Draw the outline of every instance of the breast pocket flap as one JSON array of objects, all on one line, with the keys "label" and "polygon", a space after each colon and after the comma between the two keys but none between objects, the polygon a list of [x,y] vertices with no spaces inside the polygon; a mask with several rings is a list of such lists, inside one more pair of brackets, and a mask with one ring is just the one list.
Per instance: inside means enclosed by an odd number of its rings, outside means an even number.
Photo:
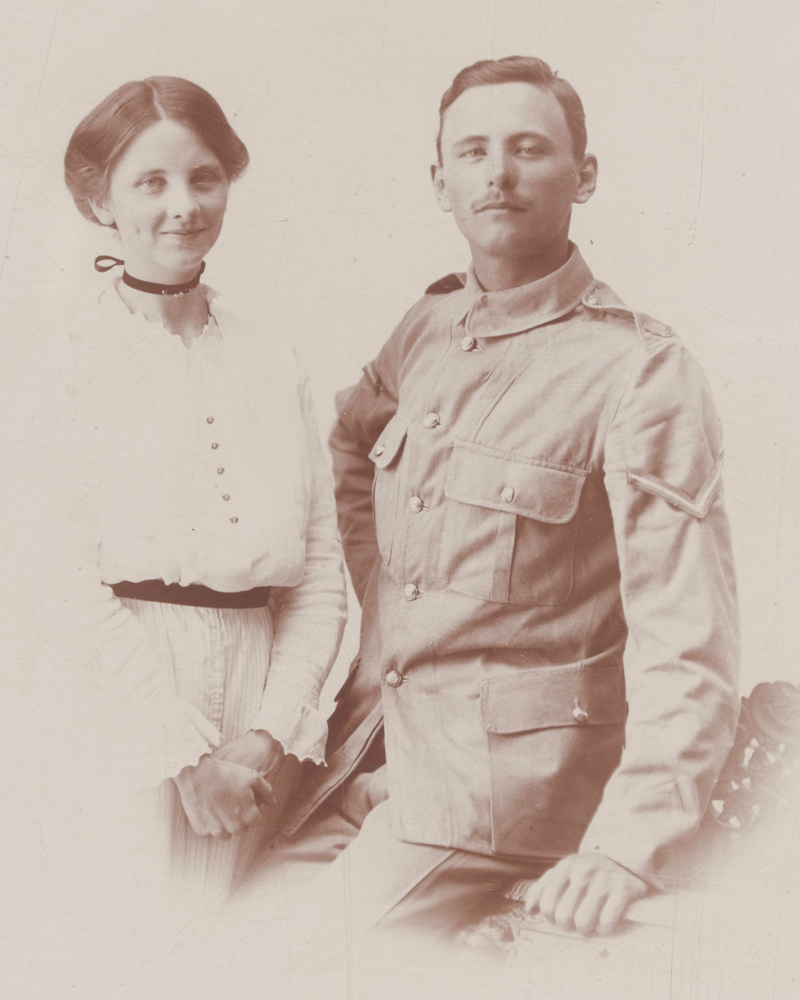
[{"label": "breast pocket flap", "polygon": [[626,716],[624,676],[621,663],[599,666],[587,666],[579,663],[565,666],[532,668],[513,675],[493,678],[480,684],[481,713],[484,728],[488,733],[510,734],[564,726],[594,726],[624,723]]},{"label": "breast pocket flap", "polygon": [[447,498],[465,503],[520,515],[547,523],[562,524],[571,520],[576,513],[587,472],[494,450],[471,442],[455,441],[444,492]]},{"label": "breast pocket flap", "polygon": [[397,413],[386,426],[369,454],[371,460],[378,469],[384,469],[389,468],[398,456],[406,436],[408,427],[408,420]]}]

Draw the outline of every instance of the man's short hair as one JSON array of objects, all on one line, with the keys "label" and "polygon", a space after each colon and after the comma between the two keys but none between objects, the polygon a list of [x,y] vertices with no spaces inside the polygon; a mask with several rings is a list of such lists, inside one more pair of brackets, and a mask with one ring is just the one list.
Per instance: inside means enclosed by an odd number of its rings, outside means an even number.
[{"label": "man's short hair", "polygon": [[572,139],[573,151],[576,161],[582,161],[586,151],[587,137],[583,105],[577,93],[570,83],[560,77],[540,58],[521,56],[511,56],[496,60],[482,60],[461,70],[455,77],[452,84],[442,97],[439,110],[439,129],[436,142],[439,163],[442,163],[441,140],[444,117],[447,110],[464,91],[473,87],[514,82],[526,82],[550,91],[559,103],[564,113]]}]

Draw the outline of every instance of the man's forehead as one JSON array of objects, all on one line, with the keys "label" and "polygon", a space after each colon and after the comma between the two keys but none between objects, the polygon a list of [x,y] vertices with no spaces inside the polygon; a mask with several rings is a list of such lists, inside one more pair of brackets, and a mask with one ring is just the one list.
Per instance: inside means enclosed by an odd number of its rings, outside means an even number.
[{"label": "man's forehead", "polygon": [[546,134],[555,140],[563,139],[567,144],[572,142],[563,110],[555,96],[549,89],[527,82],[511,82],[476,86],[464,91],[445,112],[442,131],[443,144],[451,144],[468,135],[490,135],[501,133],[537,132]]}]

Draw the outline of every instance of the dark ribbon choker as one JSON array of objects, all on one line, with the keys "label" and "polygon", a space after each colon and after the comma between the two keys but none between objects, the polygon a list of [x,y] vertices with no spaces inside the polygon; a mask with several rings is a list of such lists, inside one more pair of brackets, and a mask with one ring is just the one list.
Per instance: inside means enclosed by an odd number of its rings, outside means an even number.
[{"label": "dark ribbon choker", "polygon": [[[140,280],[132,276],[124,269],[122,276],[122,281],[131,288],[151,294],[176,296],[186,294],[198,286],[202,274],[205,268],[205,262],[202,262],[197,273],[190,281],[180,284],[162,284]],[[124,261],[109,255],[102,255],[95,258],[94,266],[97,271],[105,272],[118,265],[124,266]],[[107,261],[111,263],[102,263]]]}]

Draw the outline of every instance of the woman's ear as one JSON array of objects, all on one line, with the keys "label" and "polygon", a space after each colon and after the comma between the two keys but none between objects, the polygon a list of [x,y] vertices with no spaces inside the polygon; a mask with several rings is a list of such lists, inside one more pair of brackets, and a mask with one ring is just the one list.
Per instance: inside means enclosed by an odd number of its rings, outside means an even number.
[{"label": "woman's ear", "polygon": [[89,199],[90,206],[95,216],[103,226],[113,226],[114,222],[113,213],[99,202],[92,199]]}]

